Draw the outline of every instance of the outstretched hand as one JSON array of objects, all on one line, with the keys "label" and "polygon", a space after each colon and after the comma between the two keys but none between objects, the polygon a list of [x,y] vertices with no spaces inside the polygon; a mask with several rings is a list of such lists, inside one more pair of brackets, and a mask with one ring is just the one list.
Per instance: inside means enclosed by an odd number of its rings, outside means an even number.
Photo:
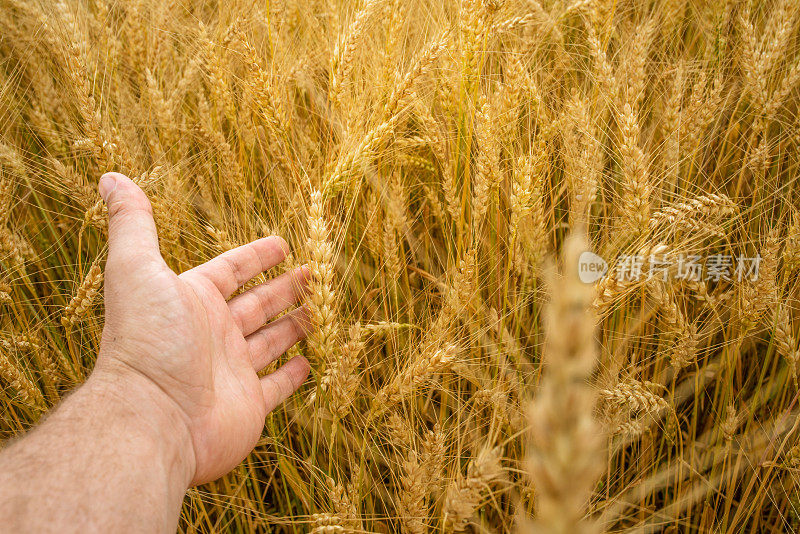
[{"label": "outstretched hand", "polygon": [[288,244],[280,237],[266,237],[227,252],[178,276],[162,260],[150,203],[140,188],[132,181],[119,173],[104,174],[99,187],[109,211],[109,251],[105,274],[106,319],[95,374],[132,399],[148,399],[180,425],[175,431],[183,433],[190,484],[197,484],[216,479],[236,466],[254,447],[262,431],[266,415],[297,389],[309,373],[309,362],[298,356],[262,379],[256,374],[305,335],[307,322],[300,307],[265,325],[266,322],[298,301],[309,273],[304,267],[283,274],[230,299],[236,290],[255,276],[281,263],[288,251]]}]

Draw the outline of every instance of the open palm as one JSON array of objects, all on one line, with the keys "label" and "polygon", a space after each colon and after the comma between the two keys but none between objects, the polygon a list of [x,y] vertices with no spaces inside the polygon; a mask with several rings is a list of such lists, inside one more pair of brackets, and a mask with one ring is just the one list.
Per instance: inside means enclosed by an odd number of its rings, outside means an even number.
[{"label": "open palm", "polygon": [[109,210],[109,250],[105,278],[106,319],[97,368],[136,376],[135,381],[146,383],[171,406],[176,408],[185,423],[194,449],[194,485],[220,477],[240,462],[253,448],[261,433],[266,415],[296,390],[308,374],[308,361],[296,356],[278,370],[260,379],[257,373],[305,335],[305,317],[300,307],[265,325],[267,321],[294,304],[301,295],[308,272],[304,267],[288,272],[232,298],[233,293],[248,280],[282,262],[289,248],[280,237],[266,237],[227,252],[210,261],[177,276],[161,258],[149,200],[137,185],[119,173],[105,175],[99,187]]}]

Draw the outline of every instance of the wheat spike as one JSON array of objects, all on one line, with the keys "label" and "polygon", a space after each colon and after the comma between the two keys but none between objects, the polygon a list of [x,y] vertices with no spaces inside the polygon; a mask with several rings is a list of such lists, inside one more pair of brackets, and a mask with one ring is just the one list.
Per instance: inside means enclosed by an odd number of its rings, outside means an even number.
[{"label": "wheat spike", "polygon": [[337,305],[334,284],[334,249],[329,234],[328,223],[325,216],[323,198],[319,191],[313,191],[311,195],[308,216],[308,231],[307,252],[309,259],[308,263],[312,278],[309,284],[309,296],[306,303],[309,309],[311,321],[315,328],[309,337],[309,343],[315,356],[321,361],[332,361],[336,359],[336,348],[339,336],[339,326],[336,309]]},{"label": "wheat spike", "polygon": [[100,258],[98,257],[92,264],[87,274],[79,285],[74,295],[63,311],[61,322],[66,327],[71,327],[77,324],[82,320],[93,303],[100,290],[103,280],[103,272],[100,266]]},{"label": "wheat spike", "polygon": [[368,0],[358,12],[346,32],[337,42],[332,55],[332,73],[329,94],[330,101],[339,102],[342,93],[348,84],[354,65],[356,51],[362,43],[368,25],[386,6],[386,0]]},{"label": "wheat spike", "polygon": [[653,387],[653,384],[646,381],[642,382],[634,380],[627,380],[617,384],[613,389],[601,389],[599,392],[600,398],[604,401],[616,407],[640,413],[649,414],[656,414],[663,410],[668,409],[669,405],[664,399],[652,393],[649,389]]},{"label": "wheat spike", "polygon": [[407,367],[398,374],[376,394],[374,404],[381,410],[400,402],[411,394],[418,387],[434,375],[443,372],[451,366],[456,359],[458,351],[456,345],[449,344],[431,353],[424,353],[413,359]]},{"label": "wheat spike", "polygon": [[775,326],[775,339],[777,352],[786,359],[795,387],[798,385],[797,370],[798,363],[800,363],[800,351],[788,308],[784,305],[780,305],[778,309],[776,325]]},{"label": "wheat spike", "polygon": [[630,103],[626,101],[620,118],[621,140],[620,152],[622,157],[623,181],[623,192],[622,196],[623,210],[627,220],[633,229],[641,234],[645,233],[649,224],[650,216],[652,186],[648,173],[648,163],[644,153],[639,144],[640,128],[638,118]]},{"label": "wheat spike", "polygon": [[5,344],[0,344],[1,351],[0,352],[0,375],[18,394],[23,403],[38,411],[44,411],[46,405],[41,391],[37,385],[21,370],[13,360],[11,356],[11,352]]},{"label": "wheat spike", "polygon": [[358,367],[364,345],[362,330],[360,323],[355,323],[348,330],[348,341],[342,346],[339,358],[331,358],[323,376],[321,384],[322,388],[329,394],[331,411],[341,418],[345,417],[349,412],[356,395],[359,384]]},{"label": "wheat spike", "polygon": [[565,243],[563,252],[564,274],[562,279],[553,279],[546,325],[545,369],[541,387],[529,411],[532,438],[531,475],[538,489],[538,501],[536,523],[540,529],[552,532],[590,531],[593,527],[583,520],[595,478],[599,475],[598,455],[602,455],[602,435],[592,413],[596,397],[589,382],[598,357],[593,338],[595,320],[591,312],[592,288],[577,278],[578,257],[588,247],[584,236],[578,234],[570,236]]},{"label": "wheat spike", "polygon": [[502,456],[502,447],[493,448],[485,447],[468,464],[466,476],[459,472],[456,478],[449,486],[445,495],[444,512],[444,527],[446,532],[462,532],[466,530],[470,520],[482,501],[489,488],[504,478],[504,472],[500,460]]}]

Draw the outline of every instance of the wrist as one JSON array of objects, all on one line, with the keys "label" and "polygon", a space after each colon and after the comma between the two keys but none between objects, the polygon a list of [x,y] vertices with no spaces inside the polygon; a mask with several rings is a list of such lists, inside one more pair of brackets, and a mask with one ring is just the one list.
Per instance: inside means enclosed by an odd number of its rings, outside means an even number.
[{"label": "wrist", "polygon": [[194,451],[186,424],[179,409],[165,399],[166,395],[144,377],[130,370],[119,370],[113,365],[102,364],[85,383],[69,396],[27,435],[4,449],[0,461],[0,522],[4,528],[11,518],[11,524],[1,530],[38,532],[54,530],[57,526],[71,531],[114,532],[122,531],[149,532],[175,532],[185,492],[195,473]]},{"label": "wrist", "polygon": [[154,382],[140,373],[122,364],[106,364],[95,369],[82,389],[102,403],[100,407],[119,423],[125,438],[136,442],[134,449],[144,451],[150,459],[162,462],[164,470],[174,491],[184,492],[190,485],[195,473],[195,455],[188,424],[184,414],[173,400]]}]

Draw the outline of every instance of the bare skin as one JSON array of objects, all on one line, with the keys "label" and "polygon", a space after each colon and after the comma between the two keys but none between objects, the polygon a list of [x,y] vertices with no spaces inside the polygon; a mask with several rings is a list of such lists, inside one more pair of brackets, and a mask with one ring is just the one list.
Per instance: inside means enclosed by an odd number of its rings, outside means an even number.
[{"label": "bare skin", "polygon": [[291,395],[308,376],[309,364],[298,356],[261,379],[256,373],[278,357],[306,334],[302,307],[268,323],[271,318],[298,302],[308,272],[304,267],[282,275],[230,299],[231,295],[252,277],[282,262],[289,248],[279,237],[267,237],[230,251],[179,276],[170,270],[160,255],[150,204],[144,193],[126,176],[110,172],[101,179],[99,188],[109,210],[109,252],[105,272],[105,323],[97,364],[87,382],[70,395],[35,428],[0,452],[0,526],[10,532],[175,532],[185,489],[223,476],[245,458],[259,440],[267,414]]}]

